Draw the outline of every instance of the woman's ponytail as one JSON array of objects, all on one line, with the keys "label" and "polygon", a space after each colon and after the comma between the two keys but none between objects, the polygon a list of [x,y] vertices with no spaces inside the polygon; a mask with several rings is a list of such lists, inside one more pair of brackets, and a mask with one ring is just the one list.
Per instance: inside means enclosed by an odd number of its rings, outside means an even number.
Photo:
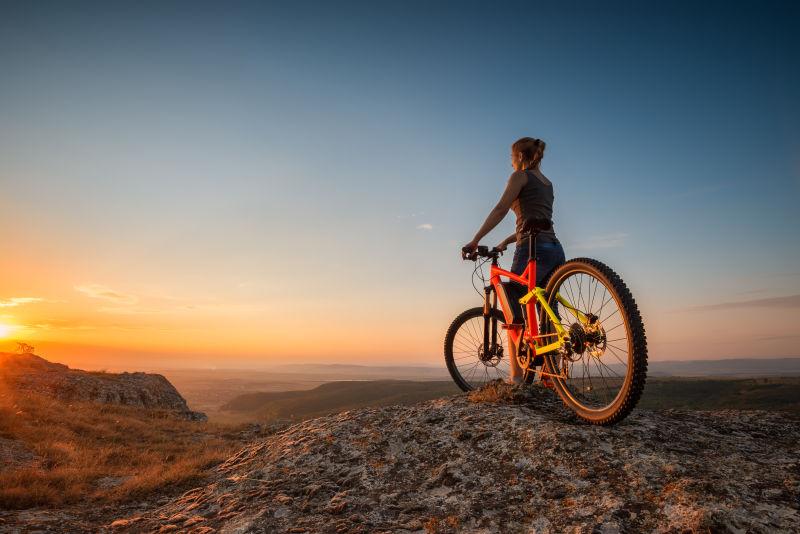
[{"label": "woman's ponytail", "polygon": [[523,137],[515,142],[512,146],[512,153],[516,156],[518,153],[522,155],[521,159],[524,169],[534,168],[538,168],[543,157],[544,151],[546,146],[545,142],[540,139],[536,139],[529,137]]}]

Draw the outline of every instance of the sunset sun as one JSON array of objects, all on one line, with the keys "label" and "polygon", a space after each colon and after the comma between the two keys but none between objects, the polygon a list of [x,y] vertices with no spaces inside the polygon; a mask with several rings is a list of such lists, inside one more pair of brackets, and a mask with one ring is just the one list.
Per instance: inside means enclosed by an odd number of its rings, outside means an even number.
[{"label": "sunset sun", "polygon": [[0,324],[0,340],[9,336],[13,329],[11,326],[4,324]]}]

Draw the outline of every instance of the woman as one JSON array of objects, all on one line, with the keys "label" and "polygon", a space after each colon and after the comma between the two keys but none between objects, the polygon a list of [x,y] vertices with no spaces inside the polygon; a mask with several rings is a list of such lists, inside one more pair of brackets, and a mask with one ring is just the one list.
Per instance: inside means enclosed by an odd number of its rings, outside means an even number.
[{"label": "woman", "polygon": [[[497,245],[498,250],[505,250],[510,243],[515,242],[516,246],[511,271],[517,274],[522,274],[528,264],[528,240],[521,240],[522,230],[526,221],[537,218],[552,220],[554,195],[552,182],[540,172],[540,165],[545,149],[544,141],[524,136],[511,146],[512,167],[516,170],[511,174],[501,199],[489,214],[471,242],[464,246],[470,250],[475,250],[480,240],[502,221],[510,209],[514,211],[516,218],[516,232]],[[553,230],[551,229],[538,234],[536,247],[537,265],[536,285],[540,286],[553,269],[565,261],[564,251]],[[516,358],[517,348],[509,335],[510,361],[509,383],[522,383],[523,371],[518,364]],[[519,284],[512,282],[509,293],[514,302],[523,295],[526,290]]]}]

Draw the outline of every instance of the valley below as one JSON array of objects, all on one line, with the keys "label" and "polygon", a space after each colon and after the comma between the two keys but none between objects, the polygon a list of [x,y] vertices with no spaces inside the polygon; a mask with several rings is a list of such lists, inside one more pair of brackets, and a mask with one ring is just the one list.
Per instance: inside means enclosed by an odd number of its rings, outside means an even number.
[{"label": "valley below", "polygon": [[[445,369],[424,369],[421,373],[407,370],[403,373],[362,371],[356,366],[347,366],[338,373],[247,371],[163,371],[164,375],[176,386],[192,408],[207,414],[211,421],[228,424],[294,422],[317,416],[360,407],[406,404],[459,394],[461,390],[453,383]],[[656,365],[657,372],[650,376],[638,408],[659,410],[672,409],[706,410],[727,409],[758,410],[776,410],[800,413],[800,375],[779,376],[771,372],[756,375],[740,374],[702,374],[695,376],[674,376],[659,372]]]}]

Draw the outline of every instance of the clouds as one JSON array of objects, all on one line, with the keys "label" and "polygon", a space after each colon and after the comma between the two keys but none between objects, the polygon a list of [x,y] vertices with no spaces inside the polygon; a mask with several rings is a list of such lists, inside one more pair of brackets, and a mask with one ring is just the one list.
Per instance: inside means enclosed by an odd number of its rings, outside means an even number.
[{"label": "clouds", "polygon": [[623,246],[630,234],[619,232],[617,233],[607,234],[598,236],[594,236],[584,241],[569,245],[569,249],[582,250],[590,250],[612,248],[618,248]]},{"label": "clouds", "polygon": [[416,218],[425,214],[424,210],[419,212],[414,212],[406,214],[402,214],[396,215],[396,218],[401,220],[408,219]]},{"label": "clouds", "polygon": [[779,335],[760,337],[756,338],[756,340],[763,341],[774,341],[789,340],[800,339],[800,335],[794,334],[790,334],[788,335]]},{"label": "clouds", "polygon": [[211,299],[207,299],[199,304],[195,301],[180,297],[162,294],[157,295],[149,294],[133,295],[116,290],[100,284],[88,284],[74,286],[75,291],[80,292],[90,298],[101,301],[93,311],[103,314],[122,317],[166,315],[177,315],[191,313],[227,313],[237,307],[227,304],[221,304]]},{"label": "clouds", "polygon": [[134,304],[138,302],[138,298],[136,296],[120,292],[99,284],[87,284],[73,287],[75,290],[84,294],[90,298],[103,300],[115,303],[116,304]]},{"label": "clouds", "polygon": [[0,308],[15,307],[26,304],[45,301],[44,299],[37,297],[13,297],[4,300],[0,300]]},{"label": "clouds", "polygon": [[[397,220],[404,220],[415,219],[425,214],[425,212],[415,212],[407,214],[396,215]],[[421,223],[414,227],[418,230],[427,231],[433,230],[434,226],[430,223]]]},{"label": "clouds", "polygon": [[726,302],[689,308],[690,311],[713,310],[725,310],[752,307],[765,308],[772,308],[791,309],[800,308],[800,294],[794,295],[756,299],[742,301]]},{"label": "clouds", "polygon": [[131,306],[105,306],[97,309],[98,312],[115,315],[127,315],[131,316],[140,315],[153,315],[171,313],[176,311],[192,309],[188,307],[174,308],[167,308]]}]

